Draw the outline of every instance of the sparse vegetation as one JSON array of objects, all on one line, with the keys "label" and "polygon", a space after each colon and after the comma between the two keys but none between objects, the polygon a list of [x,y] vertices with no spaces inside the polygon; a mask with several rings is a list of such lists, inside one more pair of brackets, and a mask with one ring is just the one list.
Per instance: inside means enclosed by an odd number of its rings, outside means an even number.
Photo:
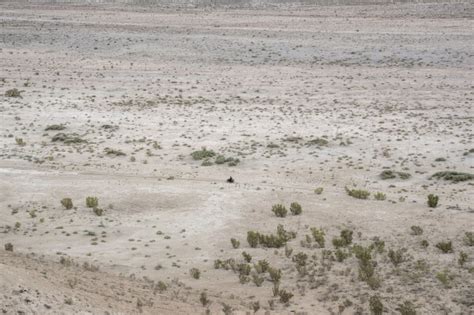
[{"label": "sparse vegetation", "polygon": [[350,189],[347,187],[345,187],[346,191],[348,195],[357,199],[368,199],[369,195],[370,197],[370,192],[366,191],[368,190],[356,189]]},{"label": "sparse vegetation", "polygon": [[94,208],[98,207],[98,198],[96,197],[88,196],[90,197],[86,197],[86,206],[89,208]]},{"label": "sparse vegetation", "polygon": [[302,212],[302,208],[300,204],[296,202],[292,202],[294,203],[291,203],[290,208],[290,212],[294,215],[300,215]]},{"label": "sparse vegetation", "polygon": [[233,248],[235,249],[239,248],[240,244],[240,241],[236,240],[238,239],[232,238],[231,237],[231,241],[230,239]]},{"label": "sparse vegetation", "polygon": [[20,92],[17,88],[13,88],[13,89],[8,90],[5,92],[5,96],[7,97],[20,98],[21,96],[21,90]]},{"label": "sparse vegetation", "polygon": [[61,200],[61,204],[62,204],[64,208],[68,210],[73,208],[73,203],[71,198],[64,198]]},{"label": "sparse vegetation", "polygon": [[192,278],[197,279],[199,279],[201,274],[200,270],[196,268],[191,268],[190,270],[190,274]]},{"label": "sparse vegetation", "polygon": [[286,207],[281,204],[277,204],[272,206],[272,212],[278,217],[286,217],[288,211],[287,211]]},{"label": "sparse vegetation", "polygon": [[445,242],[440,242],[436,244],[436,247],[442,251],[444,253],[452,253],[453,251],[452,247],[452,243],[451,241],[447,241]]},{"label": "sparse vegetation", "polygon": [[442,179],[454,182],[455,183],[472,180],[474,179],[474,174],[460,172],[452,171],[441,171],[443,172],[438,172],[432,175],[431,178]]},{"label": "sparse vegetation", "polygon": [[439,197],[435,195],[431,194],[428,195],[428,200],[427,202],[429,207],[432,208],[436,208],[438,204]]}]

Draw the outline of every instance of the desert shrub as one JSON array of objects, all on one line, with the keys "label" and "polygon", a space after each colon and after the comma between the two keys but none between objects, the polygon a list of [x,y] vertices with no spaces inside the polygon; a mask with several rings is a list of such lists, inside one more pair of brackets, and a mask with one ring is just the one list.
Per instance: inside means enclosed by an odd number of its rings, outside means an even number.
[{"label": "desert shrub", "polygon": [[385,194],[381,192],[378,192],[374,194],[374,199],[380,201],[386,200],[386,194]]},{"label": "desert shrub", "polygon": [[441,171],[443,172],[438,172],[432,175],[431,178],[442,179],[451,181],[455,183],[464,181],[473,180],[474,178],[474,174],[452,171]]},{"label": "desert shrub", "polygon": [[224,303],[221,305],[223,305],[223,309],[222,310],[224,314],[225,315],[231,315],[233,311],[233,310],[231,306]]},{"label": "desert shrub", "polygon": [[429,242],[426,240],[422,240],[420,243],[422,247],[427,248],[429,246]]},{"label": "desert shrub", "polygon": [[96,214],[98,216],[102,216],[104,212],[104,210],[100,208],[96,207],[94,207],[93,210],[94,214]]},{"label": "desert shrub", "polygon": [[247,234],[247,240],[250,246],[250,247],[255,248],[258,246],[259,240],[259,233],[254,231],[248,231]]},{"label": "desert shrub", "polygon": [[286,217],[287,213],[287,211],[286,207],[281,204],[277,204],[272,206],[272,212],[278,217]]},{"label": "desert shrub", "polygon": [[293,248],[292,248],[287,245],[285,247],[285,255],[288,259],[292,254],[293,252]]},{"label": "desert shrub", "polygon": [[423,233],[423,229],[421,227],[414,225],[412,226],[411,227],[411,232],[412,230],[411,234],[414,235],[422,235]]},{"label": "desert shrub", "polygon": [[236,240],[238,239],[232,238],[230,240],[233,248],[235,249],[239,248],[240,244],[240,241]]},{"label": "desert shrub", "polygon": [[244,252],[246,251],[242,252],[242,255],[245,261],[249,263],[250,261],[251,263],[252,257],[252,256],[246,252]]},{"label": "desert shrub", "polygon": [[66,127],[64,125],[60,124],[55,124],[51,125],[48,125],[45,129],[45,131],[49,131],[51,130],[56,131],[60,131],[65,129]]},{"label": "desert shrub", "polygon": [[308,258],[307,254],[301,252],[292,257],[293,262],[295,262],[297,266],[305,266]]},{"label": "desert shrub", "polygon": [[252,302],[251,304],[252,310],[255,312],[253,313],[257,313],[259,311],[260,307],[260,302],[258,301],[254,301],[256,302]]},{"label": "desert shrub", "polygon": [[442,271],[444,272],[439,272],[436,274],[436,278],[442,283],[445,288],[449,288],[451,287],[451,283],[454,278],[452,275],[451,276],[447,270]]},{"label": "desert shrub", "polygon": [[269,266],[269,263],[265,260],[260,260],[256,263],[258,264],[254,264],[254,268],[259,274],[264,273],[268,270]]},{"label": "desert shrub", "polygon": [[98,198],[96,197],[88,196],[90,197],[86,197],[86,206],[89,208],[94,208],[98,206]]},{"label": "desert shrub", "polygon": [[366,199],[370,196],[370,192],[360,189],[350,189],[347,187],[345,187],[347,194],[352,197],[359,199]]},{"label": "desert shrub", "polygon": [[372,315],[382,315],[384,309],[383,304],[379,296],[375,295],[373,296],[371,296],[369,300],[369,308]]},{"label": "desert shrub", "polygon": [[191,157],[192,156],[194,160],[202,160],[208,158],[214,157],[217,154],[213,151],[211,150],[207,150],[204,146],[201,150],[195,151],[191,153]]},{"label": "desert shrub", "polygon": [[289,303],[290,299],[294,296],[292,293],[285,290],[279,290],[279,294],[280,300],[281,303],[285,304]]},{"label": "desert shrub", "polygon": [[465,232],[465,234],[463,240],[465,245],[470,246],[474,246],[474,232]]},{"label": "desert shrub", "polygon": [[13,252],[13,244],[11,243],[6,243],[4,246],[5,251],[9,251]]},{"label": "desert shrub", "polygon": [[300,204],[296,202],[292,202],[294,203],[291,203],[290,208],[290,212],[294,215],[300,215],[302,212],[302,208]]},{"label": "desert shrub", "polygon": [[10,89],[5,92],[5,96],[8,97],[17,97],[15,98],[21,97],[21,91],[20,91],[16,88],[12,88],[14,89]]},{"label": "desert shrub", "polygon": [[316,138],[311,140],[310,140],[306,142],[306,145],[311,146],[311,145],[324,146],[328,145],[329,141],[323,138]]},{"label": "desert shrub", "polygon": [[268,270],[271,281],[275,283],[279,283],[281,279],[282,273],[280,269],[276,269],[276,268],[269,267]]},{"label": "desert shrub", "polygon": [[372,259],[371,250],[369,247],[365,247],[358,245],[353,245],[353,251],[355,255],[358,260],[359,270],[359,279],[367,283],[372,289],[377,289],[380,285],[380,279],[376,276],[375,271],[375,263]]},{"label": "desert shrub", "polygon": [[324,189],[323,187],[319,187],[314,190],[315,194],[319,195],[323,193]]},{"label": "desert shrub", "polygon": [[397,309],[400,313],[400,315],[416,315],[415,305],[413,305],[413,303],[409,301],[406,301],[402,303],[404,304],[400,304]]},{"label": "desert shrub", "polygon": [[374,237],[373,242],[369,247],[371,251],[375,251],[377,253],[383,253],[385,248],[385,243],[384,241],[379,239],[378,237]]},{"label": "desert shrub", "polygon": [[21,146],[25,146],[26,144],[26,142],[22,139],[24,138],[17,138],[19,137],[15,138],[15,141],[17,145]]},{"label": "desert shrub", "polygon": [[73,208],[73,203],[71,198],[63,198],[61,201],[62,206],[64,206],[64,208],[68,210]]},{"label": "desert shrub", "polygon": [[353,231],[348,229],[343,229],[340,234],[340,238],[334,238],[332,241],[334,247],[336,248],[345,247],[351,244],[352,242]]},{"label": "desert shrub", "polygon": [[191,268],[190,271],[190,275],[193,277],[191,278],[198,279],[200,278],[200,274],[201,274],[200,270],[196,268]]},{"label": "desert shrub", "polygon": [[337,261],[339,262],[343,262],[346,258],[350,257],[350,252],[348,252],[338,248],[334,253],[335,256]]},{"label": "desert shrub", "polygon": [[398,266],[400,264],[404,261],[404,255],[403,257],[404,251],[401,249],[399,249],[395,251],[391,249],[390,249],[388,253],[388,256],[390,260],[394,266]]},{"label": "desert shrub", "polygon": [[249,276],[251,271],[251,266],[249,264],[245,263],[242,263],[237,265],[237,270],[240,276],[241,275]]},{"label": "desert shrub", "polygon": [[213,162],[209,159],[204,159],[201,164],[201,166],[212,166],[213,164]]},{"label": "desert shrub", "polygon": [[204,307],[206,307],[209,303],[210,305],[210,300],[208,299],[207,294],[206,292],[201,292],[200,297],[200,301],[203,306]]},{"label": "desert shrub", "polygon": [[411,177],[411,174],[404,172],[400,172],[389,170],[384,170],[379,175],[382,180],[392,179],[397,177],[397,176],[401,179],[407,179]]},{"label": "desert shrub", "polygon": [[252,280],[257,287],[260,287],[263,283],[264,282],[264,278],[260,276],[256,273],[252,274]]},{"label": "desert shrub", "polygon": [[219,164],[218,165],[226,163],[226,159],[225,156],[221,155],[218,155],[215,159],[215,164]]},{"label": "desert shrub", "polygon": [[439,197],[435,195],[431,194],[429,194],[428,197],[427,203],[430,208],[436,208],[438,203]]},{"label": "desert shrub", "polygon": [[325,246],[325,234],[323,230],[322,229],[312,228],[311,229],[312,235],[314,239],[314,241],[318,244],[320,248],[324,248]]},{"label": "desert shrub", "polygon": [[87,141],[83,139],[78,135],[74,133],[71,134],[59,133],[52,137],[52,141],[55,142],[62,142],[66,144],[69,144],[82,143]]},{"label": "desert shrub", "polygon": [[436,244],[436,247],[442,251],[444,253],[449,253],[453,252],[452,246],[452,242],[451,241],[447,241],[445,242],[440,242]]},{"label": "desert shrub", "polygon": [[106,154],[106,155],[121,156],[125,156],[126,154],[122,151],[118,149],[106,148],[104,150]]},{"label": "desert shrub", "polygon": [[462,251],[459,254],[458,262],[461,267],[465,265],[464,264],[468,261],[468,254]]}]

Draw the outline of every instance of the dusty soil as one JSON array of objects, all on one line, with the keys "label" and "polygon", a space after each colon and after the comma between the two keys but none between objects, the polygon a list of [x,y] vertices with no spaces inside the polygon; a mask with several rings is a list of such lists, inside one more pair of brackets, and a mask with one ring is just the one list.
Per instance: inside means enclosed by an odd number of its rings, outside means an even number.
[{"label": "dusty soil", "polygon": [[[474,38],[473,5],[468,3],[447,4],[301,7],[251,10],[200,9],[190,10],[122,6],[38,5],[1,2],[0,11],[0,309],[4,313],[187,314],[223,312],[224,304],[238,313],[250,312],[259,305],[259,314],[349,314],[374,312],[374,296],[379,298],[387,314],[400,314],[404,307],[416,309],[417,314],[474,314],[474,247],[469,238],[474,229],[474,179],[456,182],[430,177],[439,170],[474,174],[474,119],[473,92]],[[275,233],[278,224],[297,235],[281,248],[249,247],[246,232]],[[361,276],[361,259],[354,244],[369,248],[374,275],[364,280]],[[281,280],[273,282],[268,272],[257,273],[252,264],[264,259],[282,272]],[[280,203],[287,207],[297,201],[304,209],[300,215],[275,216],[271,206]],[[190,154],[204,147],[226,157],[218,159],[196,160]],[[336,239],[342,230],[353,231],[352,241],[338,249]],[[346,189],[363,189],[372,193],[366,200],[349,196]],[[287,304],[272,294],[274,287],[294,294]],[[324,248],[313,239],[312,226],[325,232]],[[103,214],[86,206],[87,196],[96,196]],[[410,174],[382,180],[380,173],[388,170]],[[438,207],[428,208],[427,195],[439,195]],[[252,256],[250,275],[245,273],[244,251]],[[63,198],[71,198],[74,207],[68,210],[60,203]],[[444,253],[437,244],[451,241],[452,249]],[[199,299],[204,291],[211,303],[203,307]],[[229,260],[225,268],[215,268],[215,260]],[[191,268],[200,270],[199,280],[191,277]],[[232,248],[231,237],[241,242],[239,248]],[[3,250],[13,244],[13,252]],[[230,175],[236,182],[225,182]]]}]

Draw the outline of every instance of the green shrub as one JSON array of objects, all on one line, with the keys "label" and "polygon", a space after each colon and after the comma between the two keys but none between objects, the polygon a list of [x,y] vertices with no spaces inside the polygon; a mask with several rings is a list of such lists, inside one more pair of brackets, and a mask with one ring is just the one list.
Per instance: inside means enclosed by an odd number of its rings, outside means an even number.
[{"label": "green shrub", "polygon": [[211,150],[207,150],[204,146],[201,150],[195,151],[191,153],[191,157],[192,156],[194,160],[202,160],[208,158],[214,157],[217,154],[213,151]]},{"label": "green shrub", "polygon": [[312,228],[311,227],[311,231],[315,242],[318,244],[320,248],[324,248],[325,246],[325,234],[323,230],[322,229]]},{"label": "green shrub", "polygon": [[261,287],[262,283],[263,285],[264,279],[264,278],[260,276],[259,275],[254,273],[253,275],[252,273],[252,280],[257,287]]},{"label": "green shrub", "polygon": [[429,246],[429,242],[426,240],[422,240],[421,243],[420,243],[422,247],[427,248]]},{"label": "green shrub", "polygon": [[450,288],[452,280],[454,279],[452,275],[449,274],[447,270],[442,271],[444,272],[439,272],[436,274],[436,278],[442,283],[445,288]]},{"label": "green shrub", "polygon": [[297,266],[305,266],[308,258],[307,254],[301,252],[292,257],[293,262],[295,262]]},{"label": "green shrub", "polygon": [[292,202],[294,203],[291,203],[290,208],[290,212],[294,215],[300,215],[302,212],[302,208],[300,204],[296,202]]},{"label": "green shrub", "polygon": [[287,209],[281,204],[277,204],[272,206],[272,212],[278,217],[286,217],[287,213]]},{"label": "green shrub", "polygon": [[104,149],[104,150],[106,154],[106,155],[121,156],[125,156],[126,154],[122,151],[118,149],[115,149],[109,148],[108,147]]},{"label": "green shrub", "polygon": [[232,238],[230,240],[233,248],[235,249],[239,248],[240,244],[240,241],[236,240],[238,239]]},{"label": "green shrub", "polygon": [[98,199],[97,197],[93,197],[89,196],[90,197],[86,197],[86,206],[89,208],[94,208],[98,206]]},{"label": "green shrub", "polygon": [[24,138],[17,138],[19,137],[15,138],[16,144],[20,146],[25,146],[26,144],[26,142],[22,139]]},{"label": "green shrub", "polygon": [[201,274],[200,270],[196,268],[191,268],[190,271],[190,275],[193,277],[191,278],[198,279],[200,278],[200,274]]},{"label": "green shrub", "polygon": [[453,251],[452,246],[452,242],[450,241],[446,241],[448,242],[440,242],[436,244],[436,247],[442,251],[444,253],[452,253]]},{"label": "green shrub", "polygon": [[432,208],[436,208],[438,203],[439,197],[435,195],[431,194],[430,195],[429,193],[427,202],[429,207]]},{"label": "green shrub", "polygon": [[338,248],[334,253],[337,261],[339,262],[343,262],[346,258],[350,257],[350,253]]},{"label": "green shrub", "polygon": [[384,308],[380,298],[379,296],[375,295],[376,296],[371,296],[369,300],[369,308],[372,315],[382,315],[383,313]]},{"label": "green shrub", "polygon": [[345,187],[347,194],[352,197],[359,199],[368,199],[369,195],[370,197],[370,192],[360,189],[350,189],[347,187]]},{"label": "green shrub", "polygon": [[71,198],[64,198],[61,200],[61,204],[65,207],[64,208],[68,210],[73,208],[73,203]]},{"label": "green shrub", "polygon": [[66,127],[64,125],[58,124],[54,124],[52,125],[48,125],[45,129],[45,131],[49,131],[51,130],[56,131],[60,131],[65,129]]},{"label": "green shrub", "polygon": [[314,190],[315,194],[319,195],[323,193],[324,189],[323,187],[319,187]]},{"label": "green shrub", "polygon": [[254,268],[259,274],[264,273],[268,270],[269,266],[269,263],[265,260],[259,260],[257,264],[254,264]]},{"label": "green shrub", "polygon": [[342,230],[340,234],[340,238],[334,238],[332,241],[334,247],[336,248],[345,247],[351,244],[352,242],[353,231],[348,229],[344,229],[346,230]]}]

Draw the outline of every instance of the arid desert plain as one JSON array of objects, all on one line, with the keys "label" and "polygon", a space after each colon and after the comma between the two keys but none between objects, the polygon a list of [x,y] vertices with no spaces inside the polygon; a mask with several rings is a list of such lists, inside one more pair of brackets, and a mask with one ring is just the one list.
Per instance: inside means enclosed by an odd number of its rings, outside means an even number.
[{"label": "arid desert plain", "polygon": [[0,314],[16,314],[474,314],[474,6],[472,2],[360,5],[275,5],[233,8],[220,6],[177,7],[137,6],[122,4],[55,4],[0,1]]}]

